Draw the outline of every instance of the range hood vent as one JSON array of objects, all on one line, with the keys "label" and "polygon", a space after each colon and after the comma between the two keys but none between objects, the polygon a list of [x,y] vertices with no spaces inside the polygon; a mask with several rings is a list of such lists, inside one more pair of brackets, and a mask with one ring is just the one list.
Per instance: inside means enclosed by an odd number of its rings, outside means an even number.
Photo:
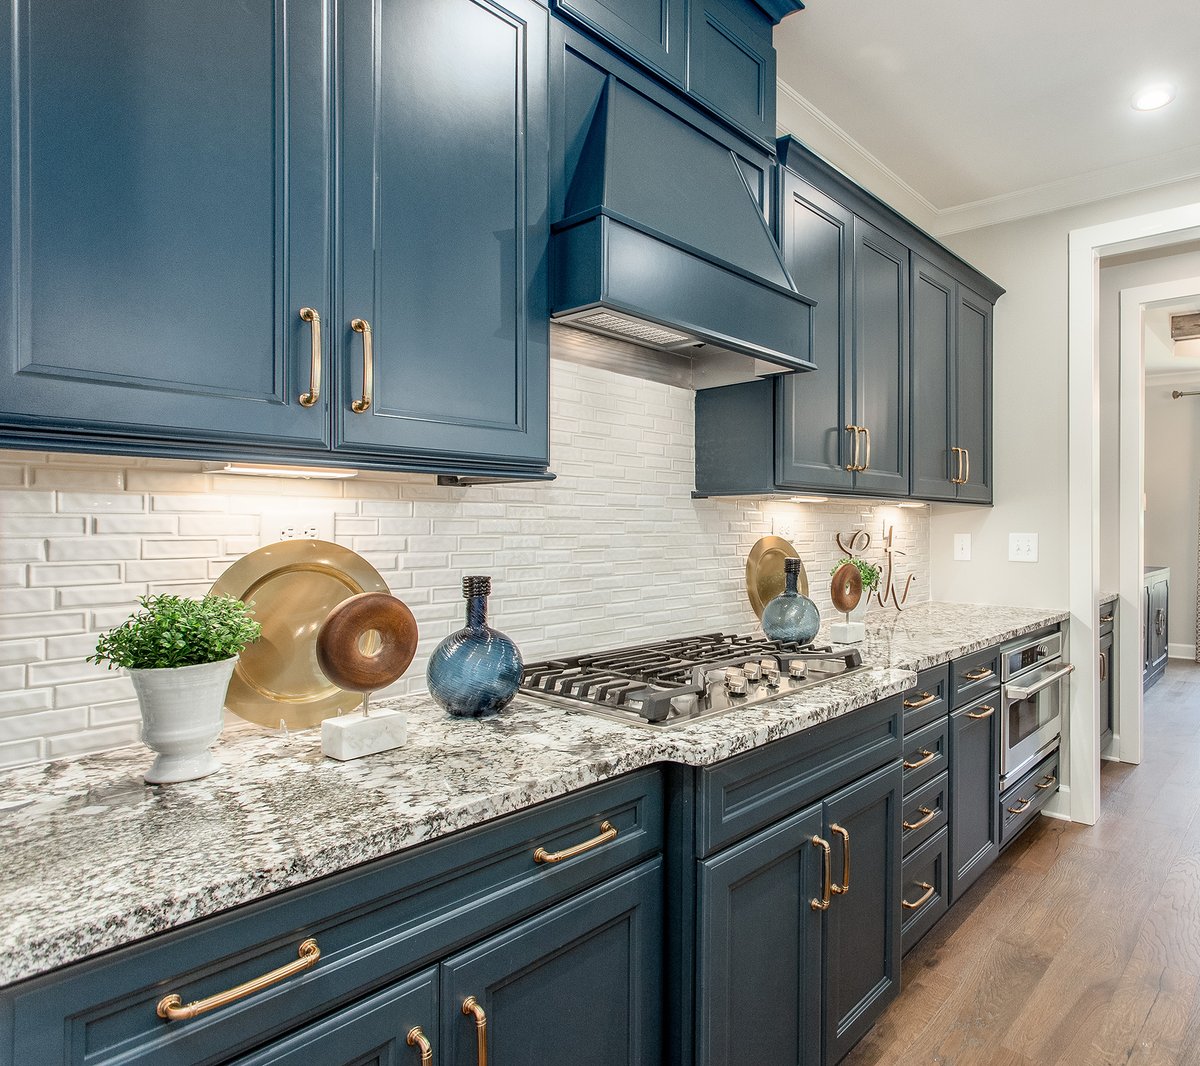
[{"label": "range hood vent", "polygon": [[568,163],[569,180],[562,219],[552,227],[554,267],[553,318],[565,325],[688,356],[748,356],[770,364],[770,371],[811,369],[811,302],[797,291],[735,154],[608,74],[603,81],[574,143],[581,147]]}]

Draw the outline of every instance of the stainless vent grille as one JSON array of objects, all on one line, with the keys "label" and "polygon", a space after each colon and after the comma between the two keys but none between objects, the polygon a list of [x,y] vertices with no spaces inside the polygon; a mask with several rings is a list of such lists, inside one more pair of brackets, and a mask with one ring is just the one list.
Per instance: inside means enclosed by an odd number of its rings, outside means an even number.
[{"label": "stainless vent grille", "polygon": [[577,317],[573,324],[625,336],[651,345],[668,346],[684,342],[690,339],[688,335],[667,329],[650,323],[622,317],[607,311],[598,312]]}]

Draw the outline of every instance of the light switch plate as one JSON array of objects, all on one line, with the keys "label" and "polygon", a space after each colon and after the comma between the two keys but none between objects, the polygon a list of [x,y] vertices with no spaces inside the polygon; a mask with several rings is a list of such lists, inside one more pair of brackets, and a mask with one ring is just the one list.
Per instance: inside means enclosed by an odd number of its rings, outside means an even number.
[{"label": "light switch plate", "polygon": [[1009,542],[1009,560],[1018,562],[1035,563],[1039,560],[1038,533],[1010,533]]},{"label": "light switch plate", "polygon": [[954,536],[954,561],[971,561],[971,533],[956,533]]}]

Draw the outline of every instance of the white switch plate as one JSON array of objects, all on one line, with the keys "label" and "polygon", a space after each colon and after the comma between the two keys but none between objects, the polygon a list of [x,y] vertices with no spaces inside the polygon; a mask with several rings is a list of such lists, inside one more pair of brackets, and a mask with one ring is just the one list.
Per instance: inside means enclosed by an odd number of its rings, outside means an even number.
[{"label": "white switch plate", "polygon": [[954,561],[971,561],[971,534],[967,533],[958,533],[954,535]]},{"label": "white switch plate", "polygon": [[1037,563],[1039,551],[1038,544],[1038,533],[1010,533],[1009,542],[1009,561]]},{"label": "white switch plate", "polygon": [[260,530],[260,544],[264,546],[282,541],[300,539],[334,541],[334,517],[332,513],[323,514],[315,510],[281,509],[266,511],[262,514]]}]

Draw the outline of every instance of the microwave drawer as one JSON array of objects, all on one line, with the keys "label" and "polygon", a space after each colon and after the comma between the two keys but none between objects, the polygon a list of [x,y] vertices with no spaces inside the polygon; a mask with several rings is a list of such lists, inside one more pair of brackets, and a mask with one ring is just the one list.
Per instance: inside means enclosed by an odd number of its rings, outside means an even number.
[{"label": "microwave drawer", "polygon": [[1005,847],[1033,821],[1058,788],[1059,764],[1060,752],[1054,751],[1014,785],[1005,790],[1000,799],[1001,817],[1001,848]]}]

